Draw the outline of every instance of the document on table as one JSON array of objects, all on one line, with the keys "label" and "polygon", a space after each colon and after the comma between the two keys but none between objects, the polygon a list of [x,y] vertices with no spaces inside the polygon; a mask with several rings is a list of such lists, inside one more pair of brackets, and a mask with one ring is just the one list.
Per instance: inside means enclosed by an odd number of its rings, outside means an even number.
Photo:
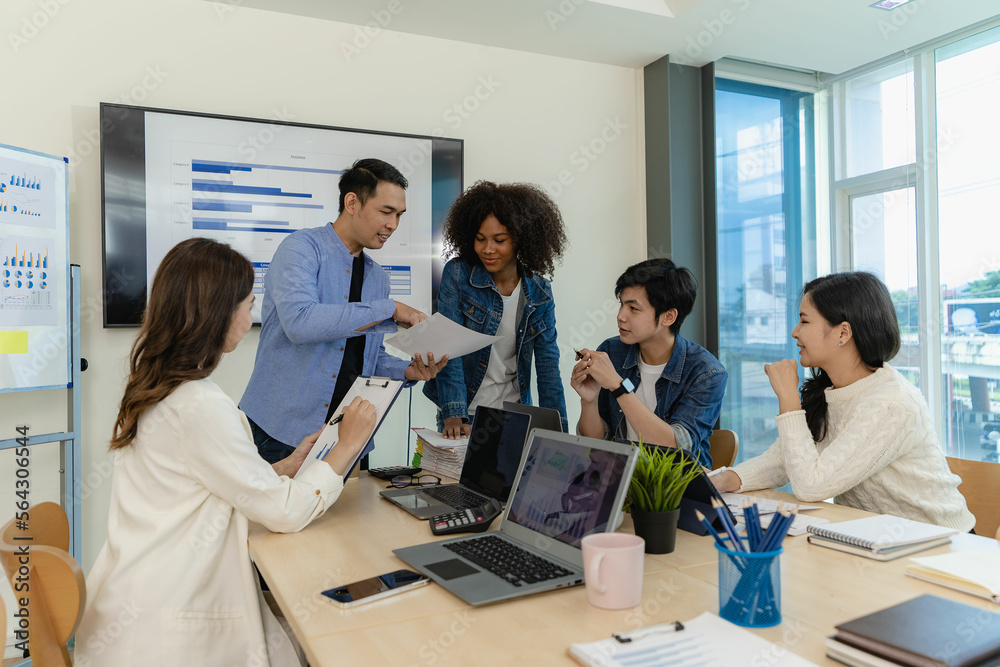
[{"label": "document on table", "polygon": [[[828,519],[800,514],[796,514],[795,518],[787,533],[790,536],[795,536],[805,534],[809,525],[818,525],[831,523]],[[776,513],[760,516],[761,527],[766,529]]]},{"label": "document on table", "polygon": [[639,629],[627,634],[642,635],[626,643],[611,639],[582,644],[572,644],[566,652],[580,664],[595,667],[658,667],[670,665],[688,665],[723,666],[757,664],[750,656],[759,656],[761,663],[774,667],[807,667],[812,663],[772,643],[709,612],[705,612],[700,616],[684,623],[681,631],[656,632],[653,627],[648,634]]},{"label": "document on table", "polygon": [[756,497],[748,495],[732,493],[723,493],[722,496],[727,505],[735,516],[742,516],[743,512],[743,502],[745,498],[752,503],[757,503],[759,515],[772,514],[778,511],[779,504],[783,504],[786,509],[793,510],[799,512],[809,510],[821,509],[823,506],[809,505],[798,505],[784,501],[780,501]]},{"label": "document on table", "polygon": [[425,428],[412,428],[411,430],[415,433],[416,437],[433,446],[444,449],[454,449],[467,446],[469,442],[469,436],[464,436],[457,439],[447,439],[439,432]]},{"label": "document on table", "polygon": [[402,351],[412,357],[419,353],[426,362],[426,353],[432,353],[436,362],[448,354],[449,359],[454,359],[478,350],[496,341],[499,337],[478,333],[452,321],[440,313],[435,314],[414,326],[385,339],[384,343]]}]

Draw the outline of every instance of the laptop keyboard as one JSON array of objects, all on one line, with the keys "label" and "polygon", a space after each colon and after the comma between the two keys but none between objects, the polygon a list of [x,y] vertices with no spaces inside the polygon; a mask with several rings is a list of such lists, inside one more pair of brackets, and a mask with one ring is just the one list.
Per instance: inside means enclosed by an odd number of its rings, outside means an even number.
[{"label": "laptop keyboard", "polygon": [[443,546],[491,572],[515,586],[545,581],[572,574],[572,572],[557,564],[535,555],[524,549],[493,535],[464,540]]},{"label": "laptop keyboard", "polygon": [[473,509],[479,507],[489,499],[479,494],[467,490],[456,485],[445,485],[447,486],[425,487],[420,490],[435,499],[448,504],[456,510]]}]

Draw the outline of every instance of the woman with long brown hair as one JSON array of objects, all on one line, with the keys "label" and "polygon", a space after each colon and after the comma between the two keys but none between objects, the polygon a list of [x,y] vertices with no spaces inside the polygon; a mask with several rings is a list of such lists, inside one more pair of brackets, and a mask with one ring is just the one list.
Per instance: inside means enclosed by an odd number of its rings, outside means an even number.
[{"label": "woman with long brown hair", "polygon": [[271,466],[259,457],[245,418],[230,398],[209,379],[224,353],[232,351],[251,327],[254,273],[248,260],[227,245],[196,237],[170,249],[157,271],[139,333],[130,352],[130,373],[109,448],[115,453],[108,538],[88,578],[88,605],[77,636],[76,664],[211,665],[259,664],[298,665],[301,661],[294,644],[264,602],[247,549],[248,520],[254,520],[277,532],[299,531],[334,503],[343,488],[342,476],[366,442],[374,424],[374,407],[358,399],[346,410],[339,428],[340,440],[322,464],[314,464],[297,479],[292,479],[319,433],[307,437],[291,456]]}]

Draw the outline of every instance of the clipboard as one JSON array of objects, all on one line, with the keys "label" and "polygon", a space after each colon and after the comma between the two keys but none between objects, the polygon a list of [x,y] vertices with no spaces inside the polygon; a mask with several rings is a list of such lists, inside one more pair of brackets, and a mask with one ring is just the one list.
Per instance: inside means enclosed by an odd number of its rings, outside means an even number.
[{"label": "clipboard", "polygon": [[[354,398],[358,396],[373,403],[376,413],[376,424],[368,439],[377,431],[404,385],[404,381],[381,377],[358,377],[334,412],[296,474],[296,479],[309,467],[318,460],[322,460],[336,445],[339,440],[339,423],[342,417],[344,408],[350,405]],[[362,448],[346,471],[344,478],[348,477],[358,462],[365,448]]]}]

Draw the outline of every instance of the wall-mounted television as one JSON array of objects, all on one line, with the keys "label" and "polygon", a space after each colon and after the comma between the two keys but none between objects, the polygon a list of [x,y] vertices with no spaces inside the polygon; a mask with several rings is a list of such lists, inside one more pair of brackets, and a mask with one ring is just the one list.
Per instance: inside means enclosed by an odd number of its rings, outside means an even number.
[{"label": "wall-mounted television", "polygon": [[433,312],[442,266],[441,230],[446,213],[463,188],[463,141],[458,139],[385,132],[102,103],[100,108],[102,180],[104,327],[138,326],[145,303],[147,287],[165,253],[179,241],[201,235],[227,243],[251,259],[257,275],[254,320],[259,323],[266,270],[277,246],[294,230],[325,225],[338,217],[339,174],[360,157],[377,157],[397,166],[408,179],[407,210],[398,229],[382,249],[367,252],[390,273],[391,296],[427,313]]}]

